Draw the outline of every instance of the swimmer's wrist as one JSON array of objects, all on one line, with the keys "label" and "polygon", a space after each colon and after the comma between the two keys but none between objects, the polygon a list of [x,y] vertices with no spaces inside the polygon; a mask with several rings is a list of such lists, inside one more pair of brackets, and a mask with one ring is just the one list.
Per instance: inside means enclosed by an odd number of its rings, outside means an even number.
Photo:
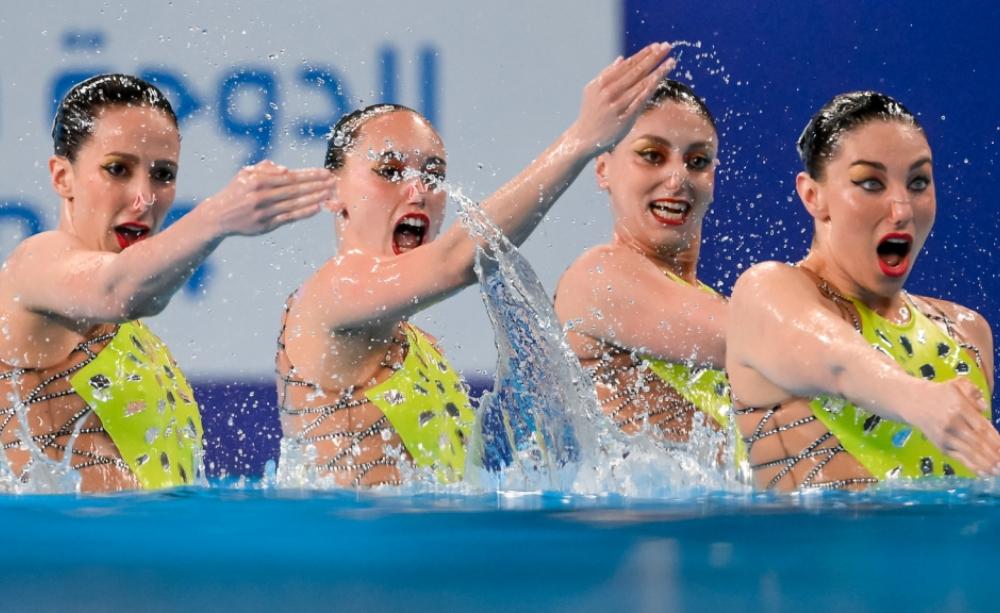
[{"label": "swimmer's wrist", "polygon": [[581,157],[591,157],[597,154],[597,145],[590,139],[585,138],[584,131],[577,120],[564,131],[560,138],[560,149],[569,154]]},{"label": "swimmer's wrist", "polygon": [[188,215],[191,219],[201,238],[207,243],[217,243],[228,237],[235,235],[234,231],[228,229],[224,227],[222,216],[215,214],[214,205],[215,201],[214,197],[210,197],[194,208]]},{"label": "swimmer's wrist", "polygon": [[904,373],[904,378],[898,381],[886,382],[886,389],[891,390],[889,398],[891,403],[896,406],[889,407],[902,421],[918,427],[922,427],[927,408],[931,405],[927,401],[934,398],[939,388],[934,387],[934,383],[913,377]]}]

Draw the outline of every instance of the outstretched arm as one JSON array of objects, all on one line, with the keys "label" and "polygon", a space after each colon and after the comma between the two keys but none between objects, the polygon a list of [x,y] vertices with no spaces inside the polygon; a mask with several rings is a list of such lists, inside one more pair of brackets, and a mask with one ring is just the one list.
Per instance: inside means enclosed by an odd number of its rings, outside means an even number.
[{"label": "outstretched arm", "polygon": [[673,281],[645,257],[629,249],[604,246],[594,249],[580,257],[561,278],[556,297],[556,311],[562,323],[570,322],[574,332],[626,349],[671,362],[690,362],[721,369],[725,359],[725,332],[727,304],[724,298],[694,287]]},{"label": "outstretched arm", "polygon": [[198,265],[228,236],[261,234],[285,224],[318,213],[321,203],[330,196],[333,179],[324,169],[289,170],[267,162],[241,170],[225,189],[202,203],[166,230],[117,253],[88,250],[76,237],[64,232],[48,232],[28,239],[16,250],[6,264],[4,293],[17,297],[18,304],[27,311],[88,324],[103,322],[119,322],[159,313]]},{"label": "outstretched arm", "polygon": [[[669,51],[669,45],[653,44],[627,59],[618,59],[586,86],[579,117],[563,134],[521,172],[483,203],[482,210],[516,244],[523,242],[557,199],[592,158],[613,146],[628,132],[658,82],[673,66],[673,60],[661,64]],[[322,302],[322,318],[328,330],[348,330],[400,319],[414,313],[459,290],[474,281],[473,260],[478,242],[459,223],[427,245],[386,261],[364,254],[346,254],[337,258],[336,265],[327,267],[303,288],[306,300]]]},{"label": "outstretched arm", "polygon": [[[727,366],[735,397],[744,405],[763,405],[793,397],[811,397],[823,394],[838,396],[883,417],[913,424],[944,452],[954,456],[980,474],[1000,474],[1000,435],[981,414],[987,403],[972,383],[962,378],[938,384],[910,376],[889,357],[872,349],[856,331],[826,304],[813,283],[802,272],[783,264],[767,263],[753,267],[737,281],[731,301],[727,340]],[[771,397],[776,387],[785,392],[786,398]]]}]

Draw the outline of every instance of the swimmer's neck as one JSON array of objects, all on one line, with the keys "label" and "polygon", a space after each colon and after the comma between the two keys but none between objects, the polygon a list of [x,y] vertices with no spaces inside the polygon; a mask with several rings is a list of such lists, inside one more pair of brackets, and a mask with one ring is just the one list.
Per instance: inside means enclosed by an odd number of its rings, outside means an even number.
[{"label": "swimmer's neck", "polygon": [[616,229],[611,242],[613,246],[626,248],[641,254],[659,269],[665,273],[670,273],[693,285],[697,284],[697,269],[700,252],[700,238],[685,246],[669,245],[651,246],[644,243],[627,234]]},{"label": "swimmer's neck", "polygon": [[882,295],[864,287],[852,278],[829,258],[813,249],[798,265],[811,271],[832,285],[834,290],[843,296],[857,300],[882,317],[901,324],[908,317],[902,317],[903,309],[907,304],[906,300],[902,291],[896,291],[889,295]]}]

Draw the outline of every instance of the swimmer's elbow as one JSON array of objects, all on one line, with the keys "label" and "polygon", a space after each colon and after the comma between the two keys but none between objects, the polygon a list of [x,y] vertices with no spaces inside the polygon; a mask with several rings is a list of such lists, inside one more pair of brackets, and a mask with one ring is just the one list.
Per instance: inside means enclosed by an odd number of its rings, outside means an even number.
[{"label": "swimmer's elbow", "polygon": [[130,295],[113,297],[108,303],[107,319],[113,322],[120,323],[157,315],[164,310],[169,302],[169,298],[164,299],[159,296],[153,296],[144,298],[130,293]]},{"label": "swimmer's elbow", "polygon": [[440,268],[437,272],[441,275],[441,280],[446,287],[459,289],[472,285],[478,280],[474,268],[476,249],[475,245],[458,243],[445,251]]}]

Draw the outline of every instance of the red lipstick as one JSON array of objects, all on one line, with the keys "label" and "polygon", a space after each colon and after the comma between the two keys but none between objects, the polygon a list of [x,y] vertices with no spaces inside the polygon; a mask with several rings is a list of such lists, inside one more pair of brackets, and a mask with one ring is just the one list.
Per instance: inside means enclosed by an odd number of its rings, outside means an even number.
[{"label": "red lipstick", "polygon": [[894,232],[884,235],[880,240],[877,247],[878,264],[882,273],[889,277],[896,278],[903,277],[909,270],[909,254],[912,248],[913,236],[907,233]]},{"label": "red lipstick", "polygon": [[652,201],[649,206],[650,211],[654,218],[660,223],[665,225],[676,226],[682,225],[686,220],[691,208],[690,204],[687,200],[679,198],[663,198]]},{"label": "red lipstick", "polygon": [[392,246],[394,254],[398,255],[416,248],[422,245],[428,233],[430,221],[429,217],[423,213],[412,212],[404,215],[397,221],[394,229]]},{"label": "red lipstick", "polygon": [[120,247],[123,250],[134,244],[143,240],[149,236],[150,232],[150,227],[144,224],[136,222],[128,222],[114,227],[115,236]]}]

